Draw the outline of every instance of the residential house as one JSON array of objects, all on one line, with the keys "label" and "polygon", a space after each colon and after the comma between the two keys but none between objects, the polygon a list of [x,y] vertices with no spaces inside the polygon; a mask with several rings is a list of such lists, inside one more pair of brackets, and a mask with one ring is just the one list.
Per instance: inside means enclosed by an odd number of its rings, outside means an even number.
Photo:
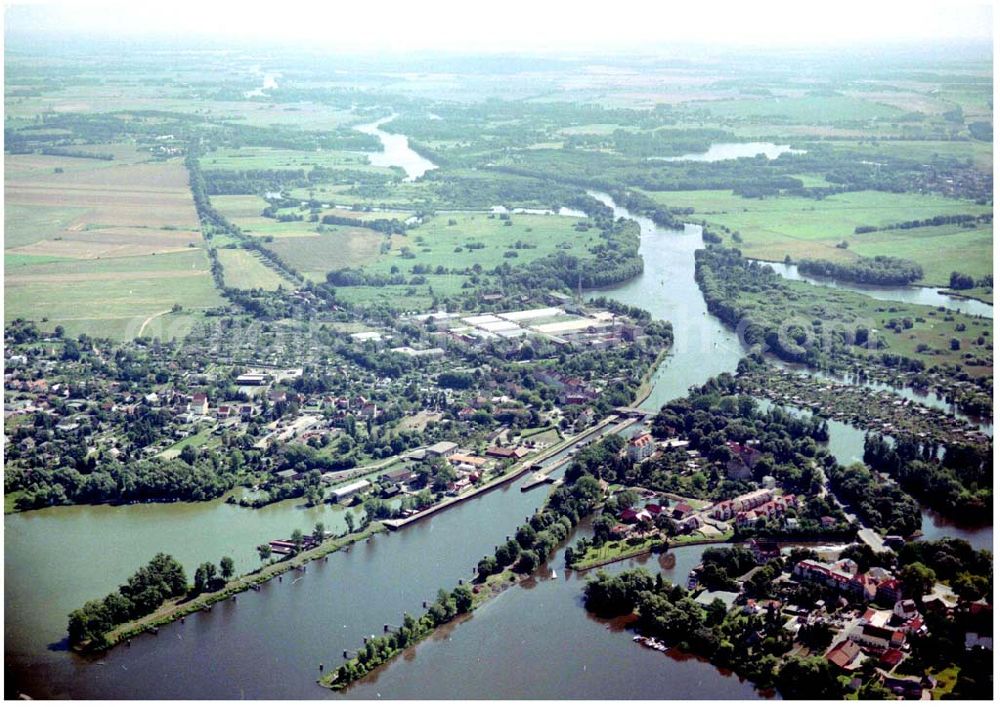
[{"label": "residential house", "polygon": [[753,552],[755,560],[758,564],[763,564],[772,559],[779,558],[781,554],[780,546],[776,542],[771,541],[751,539],[748,544],[749,549]]},{"label": "residential house", "polygon": [[870,624],[857,624],[851,634],[851,638],[856,642],[865,647],[882,651],[892,648],[901,648],[905,643],[905,633],[900,630],[882,626],[877,626]]},{"label": "residential house", "polygon": [[636,524],[645,521],[652,521],[653,515],[645,509],[627,508],[621,512],[619,517],[622,522],[628,524]]},{"label": "residential house", "polygon": [[883,605],[893,605],[902,598],[902,589],[901,582],[893,577],[879,582],[877,587],[876,600]]},{"label": "residential house", "polygon": [[851,672],[858,667],[861,661],[861,646],[848,638],[838,644],[825,655],[826,659],[836,667],[845,672]]},{"label": "residential house", "polygon": [[680,520],[694,513],[694,509],[688,504],[684,502],[680,502],[673,508],[672,515],[673,519]]},{"label": "residential house", "polygon": [[893,614],[900,619],[907,620],[917,617],[920,615],[915,602],[911,599],[903,599],[896,602],[893,610]]},{"label": "residential house", "polygon": [[208,399],[206,393],[198,392],[193,394],[191,402],[189,406],[189,410],[192,414],[201,415],[207,415],[209,408]]},{"label": "residential house", "polygon": [[650,457],[655,450],[655,443],[652,435],[645,433],[634,436],[628,443],[627,452],[629,460],[633,462],[639,462]]},{"label": "residential house", "polygon": [[502,459],[517,459],[517,452],[515,449],[496,446],[489,446],[486,451],[486,456]]},{"label": "residential house", "polygon": [[732,454],[731,458],[727,463],[727,477],[731,479],[749,479],[751,476],[751,470],[761,455],[759,451],[749,446],[749,441],[746,445],[733,441],[726,443]]}]

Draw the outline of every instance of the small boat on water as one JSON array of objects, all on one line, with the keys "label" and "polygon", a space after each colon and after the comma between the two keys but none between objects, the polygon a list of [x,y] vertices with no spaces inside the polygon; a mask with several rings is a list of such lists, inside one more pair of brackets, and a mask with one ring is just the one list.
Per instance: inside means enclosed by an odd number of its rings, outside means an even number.
[{"label": "small boat on water", "polygon": [[656,639],[639,635],[633,636],[633,642],[637,642],[648,648],[663,652],[667,650],[667,645]]}]

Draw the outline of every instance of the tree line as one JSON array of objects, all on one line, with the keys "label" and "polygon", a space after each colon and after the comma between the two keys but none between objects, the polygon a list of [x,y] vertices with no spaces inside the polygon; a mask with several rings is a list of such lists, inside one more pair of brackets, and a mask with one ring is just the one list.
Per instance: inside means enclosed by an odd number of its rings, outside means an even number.
[{"label": "tree line", "polygon": [[899,286],[906,285],[923,278],[924,272],[922,267],[912,260],[890,256],[864,257],[850,263],[837,263],[823,259],[801,259],[797,264],[798,270],[802,273],[844,281],[883,286]]}]

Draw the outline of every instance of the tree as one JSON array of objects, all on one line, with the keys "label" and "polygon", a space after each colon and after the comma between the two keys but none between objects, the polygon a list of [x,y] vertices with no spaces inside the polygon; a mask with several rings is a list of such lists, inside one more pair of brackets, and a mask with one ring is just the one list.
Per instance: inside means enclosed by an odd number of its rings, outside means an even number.
[{"label": "tree", "polygon": [[885,687],[876,679],[872,679],[867,682],[859,689],[858,696],[858,700],[892,700],[896,699],[893,693]]},{"label": "tree", "polygon": [[539,562],[538,555],[532,550],[525,549],[520,551],[514,570],[520,573],[530,573],[538,566]]},{"label": "tree", "polygon": [[193,465],[197,459],[197,451],[192,445],[188,444],[182,448],[180,455],[180,459],[189,465]]},{"label": "tree", "polygon": [[303,546],[304,540],[304,535],[300,529],[294,529],[291,535],[291,541],[295,547],[295,552],[297,553],[301,551]]},{"label": "tree", "polygon": [[356,525],[355,517],[349,509],[345,514],[344,518],[348,533],[353,533],[355,529]]},{"label": "tree", "polygon": [[717,598],[708,605],[706,612],[706,624],[710,626],[714,626],[722,623],[727,613],[727,608],[725,603],[721,599]]},{"label": "tree", "polygon": [[220,561],[220,573],[223,579],[227,581],[235,575],[235,565],[233,559],[228,556],[223,556]]},{"label": "tree", "polygon": [[899,571],[898,576],[903,586],[903,591],[906,596],[913,598],[918,598],[930,592],[937,579],[936,572],[919,561],[905,566]]},{"label": "tree", "polygon": [[988,577],[972,574],[968,572],[961,572],[955,578],[951,584],[953,590],[957,593],[960,598],[970,601],[974,601],[989,593],[990,586],[990,582]]},{"label": "tree", "polygon": [[479,561],[477,568],[478,577],[479,581],[484,581],[489,576],[497,572],[497,563],[495,559],[491,557],[487,557]]},{"label": "tree", "polygon": [[836,699],[842,697],[844,690],[831,664],[821,655],[808,658],[794,657],[784,663],[778,672],[776,683],[784,699]]},{"label": "tree", "polygon": [[265,562],[270,559],[272,552],[271,547],[268,543],[264,543],[257,546],[257,549],[259,557],[262,562]]},{"label": "tree", "polygon": [[194,582],[194,590],[197,595],[209,590],[216,580],[217,570],[216,566],[210,562],[200,564],[195,573]]},{"label": "tree", "polygon": [[452,595],[455,602],[457,613],[465,613],[471,610],[473,603],[473,595],[470,589],[464,585],[460,585],[453,590]]},{"label": "tree", "polygon": [[313,533],[313,537],[317,543],[322,542],[325,536],[325,525],[321,522],[317,522],[314,528]]}]

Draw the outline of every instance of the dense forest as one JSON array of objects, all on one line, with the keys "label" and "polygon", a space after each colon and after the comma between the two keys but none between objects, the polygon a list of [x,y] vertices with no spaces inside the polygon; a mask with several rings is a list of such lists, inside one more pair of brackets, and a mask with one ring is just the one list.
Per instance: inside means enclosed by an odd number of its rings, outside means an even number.
[{"label": "dense forest", "polygon": [[866,435],[864,459],[873,469],[891,476],[906,490],[935,510],[950,518],[974,523],[987,522],[992,518],[993,445],[985,449],[969,446],[960,447],[954,446],[946,447],[942,453],[939,447],[908,436],[895,435],[895,441],[876,434]]},{"label": "dense forest", "polygon": [[862,464],[856,463],[846,467],[837,467],[828,471],[828,480],[833,491],[842,499],[855,509],[860,517],[883,533],[908,536],[921,528],[920,508],[916,501],[895,483],[880,481],[874,473]]}]

